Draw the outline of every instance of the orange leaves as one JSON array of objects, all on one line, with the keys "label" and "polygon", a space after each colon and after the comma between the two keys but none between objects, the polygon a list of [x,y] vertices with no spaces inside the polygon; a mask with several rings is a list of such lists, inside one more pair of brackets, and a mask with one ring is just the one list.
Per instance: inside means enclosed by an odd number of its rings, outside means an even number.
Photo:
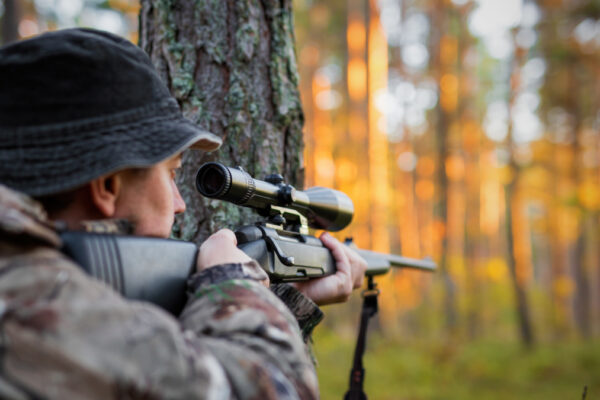
[{"label": "orange leaves", "polygon": [[[449,112],[455,111],[458,103],[459,81],[457,76],[451,73],[444,73],[440,79],[440,103],[444,111]],[[447,70],[456,62],[458,53],[458,43],[456,38],[448,35],[441,37],[440,44],[440,62],[443,69],[441,70]]]},{"label": "orange leaves", "polygon": [[449,73],[445,74],[444,74],[440,80],[440,88],[441,88],[443,92],[450,93],[456,92],[458,89],[458,79],[455,75]]},{"label": "orange leaves", "polygon": [[354,55],[360,55],[364,52],[366,43],[366,30],[363,22],[357,19],[353,19],[348,23],[347,36],[347,43],[349,52]]},{"label": "orange leaves", "polygon": [[501,210],[503,192],[498,182],[492,179],[486,179],[481,183],[480,198],[480,229],[483,234],[490,235],[497,235],[500,224],[500,215],[503,210]]},{"label": "orange leaves", "polygon": [[415,193],[419,200],[424,201],[428,201],[432,200],[435,192],[435,187],[433,181],[426,179],[422,179],[417,181],[415,185]]},{"label": "orange leaves", "polygon": [[307,45],[302,48],[300,55],[300,62],[308,66],[312,67],[316,66],[319,60],[320,52],[317,46],[311,45]]},{"label": "orange leaves", "polygon": [[440,60],[443,65],[449,65],[456,61],[458,52],[458,42],[456,38],[451,36],[442,36],[440,43]]},{"label": "orange leaves", "polygon": [[568,277],[563,275],[564,276],[557,277],[553,283],[553,288],[554,294],[560,298],[564,299],[570,297],[575,290],[575,286],[573,280]]},{"label": "orange leaves", "polygon": [[550,187],[552,183],[555,178],[549,171],[541,166],[535,166],[522,172],[521,179],[521,184],[523,188],[529,191],[543,191]]},{"label": "orange leaves", "polygon": [[433,239],[437,242],[439,242],[444,239],[444,238],[446,234],[446,226],[444,222],[437,220],[439,221],[434,221],[432,224],[432,231]]},{"label": "orange leaves", "polygon": [[350,182],[356,179],[358,172],[356,164],[351,161],[347,159],[343,159],[338,161],[338,165],[337,172],[338,177],[341,182],[346,183]]},{"label": "orange leaves", "polygon": [[347,34],[347,40],[348,50],[350,57],[347,68],[348,73],[347,78],[348,90],[350,98],[354,101],[361,101],[365,99],[367,90],[367,67],[364,58],[364,53],[366,46],[366,29],[363,22],[356,17],[351,17],[348,25]]},{"label": "orange leaves", "polygon": [[423,156],[419,158],[417,165],[417,172],[419,176],[426,177],[431,177],[435,171],[435,162],[432,157],[427,156]]},{"label": "orange leaves", "polygon": [[432,200],[435,192],[435,186],[433,180],[433,175],[435,171],[435,163],[432,157],[424,156],[418,160],[416,169],[420,179],[418,179],[415,185],[415,193],[418,199],[422,201],[428,201]]},{"label": "orange leaves", "polygon": [[571,173],[573,166],[575,154],[571,146],[558,145],[556,150],[553,154],[553,158],[554,168],[559,172],[565,174]]},{"label": "orange leaves", "polygon": [[310,16],[311,22],[315,27],[324,27],[329,23],[330,19],[330,9],[324,4],[317,4],[311,8],[310,12]]},{"label": "orange leaves", "polygon": [[485,268],[487,278],[493,282],[500,283],[506,281],[508,276],[508,266],[504,258],[492,258],[486,263]]},{"label": "orange leaves", "polygon": [[109,7],[120,11],[126,13],[138,14],[140,9],[140,5],[139,1],[131,0],[109,0],[108,3]]},{"label": "orange leaves", "polygon": [[446,161],[446,165],[445,165],[447,177],[452,181],[459,181],[463,179],[465,175],[465,166],[463,158],[459,156],[450,156]]},{"label": "orange leaves", "polygon": [[333,186],[334,179],[335,175],[335,164],[329,153],[320,152],[315,156],[317,181],[321,185],[329,187]]},{"label": "orange leaves", "polygon": [[578,187],[577,192],[577,196],[580,203],[586,208],[592,210],[600,210],[600,187],[595,183],[590,181],[586,181]]},{"label": "orange leaves", "polygon": [[367,85],[367,69],[364,60],[359,58],[354,58],[349,61],[347,68],[348,68],[348,76],[347,80],[349,96],[354,101],[361,101],[366,97]]},{"label": "orange leaves", "polygon": [[459,89],[458,79],[455,75],[448,73],[442,76],[440,80],[440,87],[441,91],[440,102],[443,109],[447,112],[451,112],[455,110],[457,106],[458,102],[458,87]]},{"label": "orange leaves", "polygon": [[463,123],[462,134],[463,146],[466,152],[471,153],[477,152],[479,147],[482,134],[481,128],[474,120],[468,120]]},{"label": "orange leaves", "polygon": [[383,29],[377,16],[373,14],[369,23],[367,68],[368,90],[368,155],[370,186],[370,190],[373,196],[372,201],[371,221],[372,225],[372,237],[377,238],[372,245],[373,250],[385,252],[389,251],[390,241],[388,226],[391,197],[389,166],[388,162],[389,152],[389,145],[388,138],[381,127],[381,121],[385,121],[386,116],[381,113],[375,106],[374,98],[376,93],[387,88],[388,82],[388,44]]}]

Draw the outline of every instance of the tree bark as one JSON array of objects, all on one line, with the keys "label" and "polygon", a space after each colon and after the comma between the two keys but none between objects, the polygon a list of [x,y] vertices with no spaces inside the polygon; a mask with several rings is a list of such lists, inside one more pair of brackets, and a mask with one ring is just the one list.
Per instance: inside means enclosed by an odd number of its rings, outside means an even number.
[{"label": "tree bark", "polygon": [[207,154],[191,151],[185,152],[183,170],[178,183],[188,208],[184,214],[177,217],[173,232],[174,236],[199,242],[220,227],[235,227],[252,221],[251,212],[217,201],[204,199],[196,192],[194,182],[197,169],[204,161],[217,160],[229,166],[240,166],[260,180],[269,173],[280,172],[291,185],[301,186],[303,182],[302,151],[302,132],[303,118],[298,88],[298,78],[295,54],[291,0],[198,0],[193,2],[180,0],[141,0],[140,45],[150,56],[154,64],[182,108],[184,115],[199,125],[223,138],[224,144],[218,152]]}]

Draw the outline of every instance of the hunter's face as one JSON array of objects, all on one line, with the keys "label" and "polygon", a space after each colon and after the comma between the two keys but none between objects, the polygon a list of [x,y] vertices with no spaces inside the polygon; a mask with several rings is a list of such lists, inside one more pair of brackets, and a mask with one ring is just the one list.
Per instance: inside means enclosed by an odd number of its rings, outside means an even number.
[{"label": "hunter's face", "polygon": [[134,223],[136,235],[161,237],[165,238],[169,236],[174,220],[174,214],[185,212],[185,204],[175,184],[176,171],[181,167],[181,154],[162,162],[143,172],[132,173],[123,181],[123,193],[116,205],[115,218],[125,218]]}]

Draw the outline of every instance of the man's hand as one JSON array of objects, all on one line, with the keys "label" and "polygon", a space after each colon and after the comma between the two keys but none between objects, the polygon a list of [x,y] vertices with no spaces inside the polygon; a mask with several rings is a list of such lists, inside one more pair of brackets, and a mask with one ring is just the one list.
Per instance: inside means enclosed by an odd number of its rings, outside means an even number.
[{"label": "man's hand", "polygon": [[197,263],[197,270],[200,271],[221,264],[242,263],[253,260],[237,247],[237,240],[234,233],[228,229],[221,229],[205,240],[200,247]]},{"label": "man's hand", "polygon": [[307,281],[290,283],[302,293],[319,305],[343,302],[347,300],[354,289],[361,287],[363,282],[367,265],[366,261],[348,246],[344,245],[325,231],[320,237],[324,245],[331,251],[336,263],[337,270],[335,274],[321,278]]}]

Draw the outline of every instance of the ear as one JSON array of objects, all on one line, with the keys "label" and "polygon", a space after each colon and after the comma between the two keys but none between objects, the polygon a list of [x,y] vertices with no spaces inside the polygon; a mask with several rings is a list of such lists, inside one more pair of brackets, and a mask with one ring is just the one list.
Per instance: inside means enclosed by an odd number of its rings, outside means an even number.
[{"label": "ear", "polygon": [[107,218],[112,218],[115,213],[117,199],[120,193],[122,181],[119,174],[113,174],[101,177],[94,180],[89,183],[92,200],[98,211],[100,211],[103,216]]}]

